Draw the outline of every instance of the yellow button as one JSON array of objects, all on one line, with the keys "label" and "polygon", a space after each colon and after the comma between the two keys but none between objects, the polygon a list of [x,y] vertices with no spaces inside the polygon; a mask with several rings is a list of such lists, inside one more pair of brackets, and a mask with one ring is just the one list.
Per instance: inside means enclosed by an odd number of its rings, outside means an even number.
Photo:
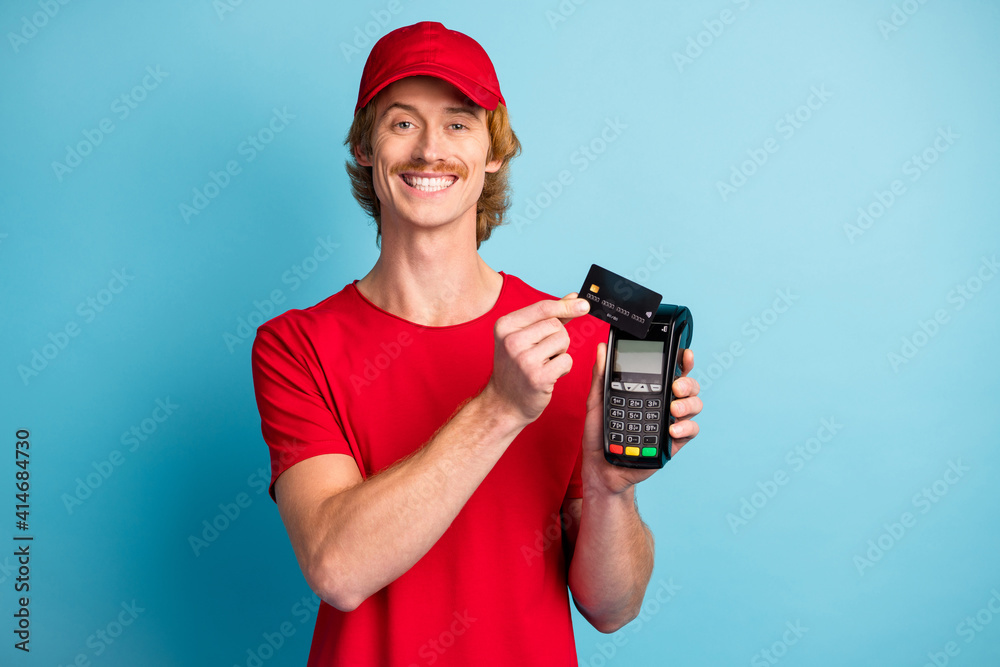
[{"label": "yellow button", "polygon": [[625,447],[625,454],[628,456],[639,456],[640,452],[640,447]]}]

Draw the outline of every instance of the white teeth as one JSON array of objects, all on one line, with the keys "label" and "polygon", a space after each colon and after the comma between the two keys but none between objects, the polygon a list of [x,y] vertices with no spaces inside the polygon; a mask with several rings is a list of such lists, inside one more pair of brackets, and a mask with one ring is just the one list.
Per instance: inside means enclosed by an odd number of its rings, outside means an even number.
[{"label": "white teeth", "polygon": [[422,191],[436,191],[444,189],[450,186],[456,179],[450,176],[446,177],[431,178],[413,177],[404,175],[403,178],[408,185]]}]

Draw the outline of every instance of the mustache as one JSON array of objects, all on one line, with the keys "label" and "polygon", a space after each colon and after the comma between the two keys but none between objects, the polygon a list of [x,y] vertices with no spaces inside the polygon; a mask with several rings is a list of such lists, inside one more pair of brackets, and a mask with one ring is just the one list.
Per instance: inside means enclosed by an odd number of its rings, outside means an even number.
[{"label": "mustache", "polygon": [[390,170],[390,175],[397,175],[407,172],[455,174],[460,178],[465,179],[468,177],[468,170],[460,163],[449,164],[449,163],[430,165],[411,162],[405,162],[393,166]]}]

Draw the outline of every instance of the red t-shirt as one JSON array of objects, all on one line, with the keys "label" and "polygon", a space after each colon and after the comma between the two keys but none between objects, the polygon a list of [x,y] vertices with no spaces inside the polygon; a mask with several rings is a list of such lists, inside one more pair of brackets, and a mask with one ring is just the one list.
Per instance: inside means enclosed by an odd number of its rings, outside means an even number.
[{"label": "red t-shirt", "polygon": [[[349,613],[321,604],[308,665],[328,665],[577,665],[558,513],[565,498],[581,497],[580,454],[586,401],[597,344],[607,339],[608,325],[590,316],[570,321],[572,372],[559,380],[544,414],[519,434],[435,545],[409,570]],[[272,463],[271,494],[277,477],[292,465],[313,456],[339,452],[353,457],[365,479],[423,446],[462,403],[483,389],[492,371],[495,320],[502,315],[549,297],[516,278],[502,274],[505,282],[494,308],[475,320],[448,327],[421,327],[377,308],[352,285],[309,309],[288,311],[259,327],[252,354],[255,392]]]}]

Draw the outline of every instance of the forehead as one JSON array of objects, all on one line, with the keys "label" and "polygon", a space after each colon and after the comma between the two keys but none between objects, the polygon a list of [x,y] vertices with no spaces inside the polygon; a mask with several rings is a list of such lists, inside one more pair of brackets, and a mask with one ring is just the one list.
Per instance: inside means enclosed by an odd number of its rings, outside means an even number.
[{"label": "forehead", "polygon": [[428,76],[415,76],[404,78],[390,84],[380,91],[376,99],[376,108],[380,117],[390,105],[402,105],[416,109],[429,111],[437,109],[462,109],[470,112],[477,116],[485,116],[485,110],[470,99],[455,86],[444,80]]}]

